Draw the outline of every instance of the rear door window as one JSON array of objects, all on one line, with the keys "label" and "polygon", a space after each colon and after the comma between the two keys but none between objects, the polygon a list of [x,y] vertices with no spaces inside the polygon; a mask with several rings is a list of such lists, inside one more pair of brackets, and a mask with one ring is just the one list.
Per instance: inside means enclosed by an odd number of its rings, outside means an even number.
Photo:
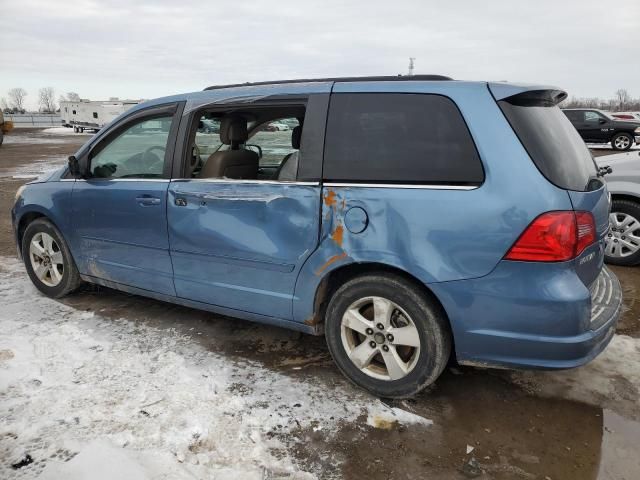
[{"label": "rear door window", "polygon": [[593,157],[575,128],[568,119],[556,105],[549,104],[542,101],[536,103],[528,99],[521,100],[516,96],[498,102],[501,109],[533,161],[547,179],[560,188],[577,191],[585,191],[593,188],[596,183],[590,181],[597,177],[597,169]]},{"label": "rear door window", "polygon": [[565,114],[569,119],[572,123],[581,123],[583,120],[583,116],[584,116],[583,112],[579,111],[569,111],[565,110],[564,112]]},{"label": "rear door window", "polygon": [[428,94],[397,94],[342,93],[332,95],[331,99],[325,146],[323,179],[337,182],[478,185],[484,180],[483,168],[472,138],[459,110],[452,100],[444,96]]}]

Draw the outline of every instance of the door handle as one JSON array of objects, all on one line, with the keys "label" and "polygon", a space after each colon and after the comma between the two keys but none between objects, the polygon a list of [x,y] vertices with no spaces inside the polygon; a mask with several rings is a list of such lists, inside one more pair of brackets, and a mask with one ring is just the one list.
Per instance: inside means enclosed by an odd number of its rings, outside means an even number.
[{"label": "door handle", "polygon": [[159,205],[161,202],[160,198],[155,197],[148,195],[141,195],[143,196],[136,197],[136,200],[139,204],[144,206]]}]

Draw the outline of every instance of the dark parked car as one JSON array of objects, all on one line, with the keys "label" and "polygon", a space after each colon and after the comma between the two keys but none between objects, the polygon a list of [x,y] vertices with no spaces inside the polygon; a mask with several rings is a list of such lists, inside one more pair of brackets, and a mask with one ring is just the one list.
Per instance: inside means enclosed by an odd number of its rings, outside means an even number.
[{"label": "dark parked car", "polygon": [[586,143],[611,143],[614,150],[627,150],[635,143],[640,145],[640,121],[633,121],[618,119],[609,115],[605,112],[595,109],[564,109],[563,111],[577,130]]},{"label": "dark parked car", "polygon": [[[355,383],[382,397],[409,397],[436,380],[453,354],[460,363],[508,367],[569,368],[589,362],[609,344],[621,309],[621,289],[615,275],[603,267],[604,241],[609,229],[609,194],[587,147],[557,105],[567,96],[563,91],[532,85],[454,81],[440,75],[309,80],[219,87],[145,102],[132,108],[80,148],[67,167],[20,188],[12,213],[16,241],[30,279],[43,294],[57,298],[72,292],[84,281],[184,305],[324,336],[338,368]],[[277,135],[261,135],[265,124],[294,125],[289,146],[273,148]],[[196,132],[202,119],[220,119],[219,138]]]}]

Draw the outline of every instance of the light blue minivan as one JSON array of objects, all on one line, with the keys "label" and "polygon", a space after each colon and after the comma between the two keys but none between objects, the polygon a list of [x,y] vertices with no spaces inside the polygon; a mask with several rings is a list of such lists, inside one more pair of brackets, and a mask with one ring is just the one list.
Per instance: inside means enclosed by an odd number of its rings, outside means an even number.
[{"label": "light blue minivan", "polygon": [[602,351],[611,339],[621,307],[621,291],[616,277],[603,266],[603,241],[608,232],[610,199],[601,175],[585,145],[557,105],[567,94],[552,87],[452,80],[442,75],[299,80],[210,87],[203,91],[157,99],[137,105],[102,130],[69,159],[68,167],[19,189],[12,215],[18,249],[33,284],[48,297],[62,297],[88,282],[183,305],[326,336],[328,347],[339,369],[356,384],[382,397],[409,397],[436,380],[450,359],[472,365],[537,368],[568,368],[586,363]]}]

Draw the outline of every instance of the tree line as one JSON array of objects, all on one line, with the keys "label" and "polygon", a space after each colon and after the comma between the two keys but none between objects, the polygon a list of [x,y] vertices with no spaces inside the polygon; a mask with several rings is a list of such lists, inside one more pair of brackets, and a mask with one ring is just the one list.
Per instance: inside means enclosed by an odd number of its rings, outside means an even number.
[{"label": "tree line", "polygon": [[[640,111],[640,98],[632,98],[626,89],[618,89],[615,93],[613,98],[605,99],[594,97],[582,98],[572,97],[564,101],[560,104],[561,108],[594,108],[609,111]],[[57,104],[55,98],[55,91],[53,87],[44,87],[38,90],[38,99],[39,111],[43,113],[54,113],[59,111],[58,103],[63,101],[80,101],[80,96],[75,92],[69,92],[65,95],[59,95]],[[25,104],[25,100],[28,94],[26,90],[20,87],[16,87],[9,90],[7,94],[8,98],[0,98],[0,109],[5,113],[26,113]]]},{"label": "tree line", "polygon": [[589,98],[581,98],[571,97],[560,104],[561,108],[591,108],[614,112],[619,111],[640,111],[640,98],[632,98],[626,89],[618,89],[615,93],[613,98],[607,99],[603,99],[595,97]]},{"label": "tree line", "polygon": [[[80,96],[75,92],[69,92],[65,95],[59,95],[57,103],[55,97],[55,89],[52,87],[44,87],[39,89],[38,94],[38,100],[39,112],[44,113],[54,113],[59,112],[59,102],[68,101],[80,102]],[[7,98],[4,97],[0,98],[0,109],[4,113],[12,114],[19,113],[26,113],[25,103],[28,92],[24,89],[20,87],[10,89],[7,93]]]}]

